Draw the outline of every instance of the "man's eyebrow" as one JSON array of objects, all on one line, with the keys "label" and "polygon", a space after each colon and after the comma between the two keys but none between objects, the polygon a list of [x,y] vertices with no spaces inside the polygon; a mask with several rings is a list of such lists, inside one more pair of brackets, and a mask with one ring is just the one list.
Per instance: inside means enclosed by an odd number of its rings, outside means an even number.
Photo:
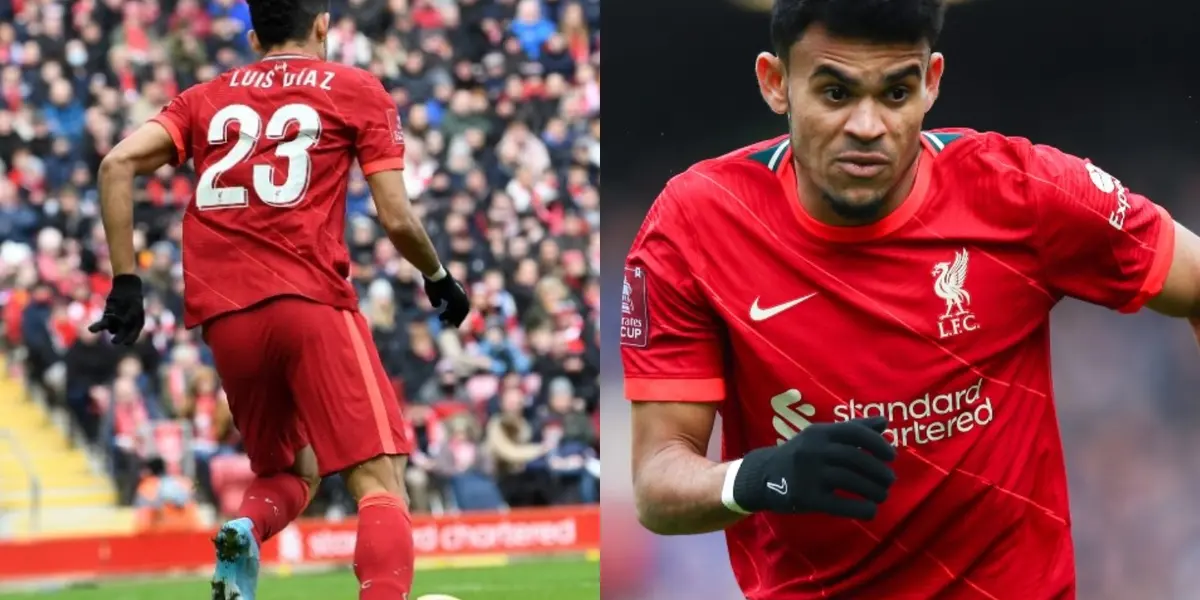
[{"label": "man's eyebrow", "polygon": [[813,71],[810,78],[826,77],[834,79],[851,87],[859,86],[861,82],[836,67],[827,64],[823,64],[817,66]]},{"label": "man's eyebrow", "polygon": [[890,85],[909,78],[914,77],[920,78],[923,74],[920,65],[913,64],[887,74],[884,78],[885,83]]},{"label": "man's eyebrow", "polygon": [[[860,86],[862,82],[854,77],[831,65],[825,64],[815,67],[810,78],[827,77],[851,87]],[[890,85],[912,77],[922,77],[921,65],[913,64],[901,68],[885,75],[883,83]]]}]

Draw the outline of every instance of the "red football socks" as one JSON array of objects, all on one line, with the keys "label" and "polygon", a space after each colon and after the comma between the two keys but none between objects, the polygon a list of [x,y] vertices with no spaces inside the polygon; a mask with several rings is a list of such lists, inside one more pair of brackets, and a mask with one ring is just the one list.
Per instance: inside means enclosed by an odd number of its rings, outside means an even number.
[{"label": "red football socks", "polygon": [[246,491],[238,511],[238,516],[248,518],[252,521],[255,538],[260,546],[297,518],[307,505],[309,497],[308,485],[302,478],[290,473],[281,473],[268,477],[257,477]]},{"label": "red football socks", "polygon": [[359,600],[406,600],[412,587],[414,562],[414,549],[410,516],[404,501],[395,495],[387,493],[374,493],[364,496],[359,503],[357,540],[354,558],[354,571],[360,583]]}]

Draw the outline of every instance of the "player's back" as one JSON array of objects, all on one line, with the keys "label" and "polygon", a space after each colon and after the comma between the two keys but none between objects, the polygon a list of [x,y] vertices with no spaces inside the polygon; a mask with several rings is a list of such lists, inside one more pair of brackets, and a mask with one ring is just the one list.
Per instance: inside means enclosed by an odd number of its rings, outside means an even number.
[{"label": "player's back", "polygon": [[[192,327],[226,313],[249,307],[276,296],[294,295],[341,308],[356,307],[356,294],[348,282],[349,258],[344,241],[345,197],[351,165],[357,157],[363,164],[364,173],[403,166],[403,140],[395,108],[377,80],[361,70],[307,56],[279,54],[230,72],[186,91],[157,117],[176,138],[181,162],[191,155],[197,175],[194,201],[188,206],[183,225],[186,326]],[[373,148],[361,150],[374,137]]]}]

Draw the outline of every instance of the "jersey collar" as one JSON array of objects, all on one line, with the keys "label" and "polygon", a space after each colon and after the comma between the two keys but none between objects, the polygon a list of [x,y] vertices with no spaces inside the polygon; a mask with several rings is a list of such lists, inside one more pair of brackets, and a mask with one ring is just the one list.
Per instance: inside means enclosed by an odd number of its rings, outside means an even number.
[{"label": "jersey collar", "polygon": [[291,59],[312,60],[320,60],[314,55],[297,52],[288,52],[284,53],[280,53],[268,54],[263,56],[260,60],[287,60]]}]

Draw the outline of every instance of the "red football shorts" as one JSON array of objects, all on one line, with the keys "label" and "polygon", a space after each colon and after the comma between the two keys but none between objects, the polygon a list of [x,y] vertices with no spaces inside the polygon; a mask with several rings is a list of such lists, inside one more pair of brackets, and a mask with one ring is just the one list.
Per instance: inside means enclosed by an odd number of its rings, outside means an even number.
[{"label": "red football shorts", "polygon": [[280,297],[245,310],[222,316],[204,326],[204,336],[212,351],[217,370],[229,400],[232,415],[256,474],[269,474],[288,469],[294,462],[296,452],[311,443],[322,475],[335,473],[380,455],[407,455],[412,449],[392,386],[380,362],[364,318],[356,311],[342,310],[296,297]]}]

